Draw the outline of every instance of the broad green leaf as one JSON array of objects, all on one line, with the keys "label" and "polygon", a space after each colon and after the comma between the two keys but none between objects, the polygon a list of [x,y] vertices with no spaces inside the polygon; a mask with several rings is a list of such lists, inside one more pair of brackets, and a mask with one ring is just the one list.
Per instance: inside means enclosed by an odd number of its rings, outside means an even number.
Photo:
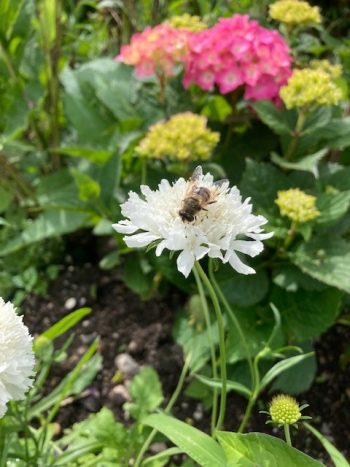
[{"label": "broad green leaf", "polygon": [[[244,308],[239,308],[235,307],[233,311],[239,323],[245,337],[245,341],[252,357],[258,354],[265,346],[275,326],[274,316],[270,308],[265,309],[256,307]],[[227,318],[228,337],[227,338],[227,357],[229,362],[233,363],[246,358],[245,347],[236,328],[228,313]],[[284,334],[281,329],[278,329],[273,338],[273,342],[269,343],[272,348],[280,347],[284,344],[285,340]],[[275,303],[278,309],[279,304]]]},{"label": "broad green leaf", "polygon": [[290,259],[296,265],[305,273],[326,284],[350,293],[350,243],[339,237],[332,235],[331,237],[327,236],[313,238],[310,242],[301,244],[295,251],[290,253]]},{"label": "broad green leaf", "polygon": [[280,157],[275,153],[271,153],[271,160],[277,165],[283,168],[293,170],[299,170],[309,172],[316,176],[317,176],[318,172],[317,167],[318,162],[328,153],[328,149],[323,149],[315,153],[307,156],[296,162],[290,162]]},{"label": "broad green leaf", "polygon": [[217,437],[226,454],[228,467],[270,467],[274,466],[293,467],[322,467],[322,464],[294,448],[289,446],[281,440],[275,437],[260,433],[253,433],[243,434],[224,432],[218,432]]},{"label": "broad green leaf", "polygon": [[[251,396],[251,390],[249,389],[244,385],[235,381],[227,380],[227,390],[233,390],[238,393],[248,398]],[[207,386],[212,388],[216,388],[221,389],[222,387],[222,380],[218,379],[210,378],[203,375],[195,374],[195,378],[197,379]]]},{"label": "broad green leaf", "polygon": [[288,292],[296,292],[299,288],[304,289],[310,291],[314,290],[317,291],[323,290],[326,286],[315,279],[303,273],[300,269],[295,266],[291,264],[288,264],[275,267],[273,273],[273,283],[284,289]]},{"label": "broad green leaf", "polygon": [[306,117],[302,130],[302,135],[307,135],[317,131],[317,130],[325,128],[331,119],[332,115],[332,108],[325,106],[321,106]]},{"label": "broad green leaf", "polygon": [[[276,378],[268,391],[275,392],[280,392],[290,394],[298,394],[302,392],[306,392],[311,386],[316,375],[317,369],[317,362],[315,356],[313,355],[288,368]],[[312,344],[308,342],[300,345],[304,352],[312,351]]]},{"label": "broad green leaf", "polygon": [[321,214],[316,220],[316,224],[324,226],[329,225],[335,222],[342,216],[346,213],[350,205],[350,191],[344,191],[346,192],[332,193],[323,193],[317,197],[317,201],[316,205]]},{"label": "broad green leaf", "polygon": [[326,141],[327,146],[333,149],[337,149],[342,150],[350,146],[350,117],[343,117],[345,118],[333,119],[320,131],[320,135],[322,139]]},{"label": "broad green leaf", "polygon": [[285,109],[279,109],[270,101],[260,101],[256,102],[252,105],[255,110],[262,121],[269,127],[278,135],[287,135],[291,134],[294,130],[295,125],[296,115],[294,111],[289,111]]},{"label": "broad green leaf", "polygon": [[146,275],[142,269],[140,263],[140,258],[135,255],[129,255],[125,263],[123,273],[123,279],[126,285],[134,292],[138,294],[142,297],[145,297],[149,294],[151,286],[151,279],[150,275]]},{"label": "broad green leaf", "polygon": [[109,160],[112,154],[111,151],[96,148],[84,147],[83,146],[75,147],[67,146],[69,147],[62,147],[58,148],[56,152],[68,156],[73,157],[77,157],[85,159],[97,164],[103,165]]},{"label": "broad green leaf", "polygon": [[308,423],[304,423],[304,425],[321,443],[330,456],[336,467],[349,467],[349,462],[345,458],[331,442],[316,429]]},{"label": "broad green leaf", "polygon": [[53,340],[59,336],[66,332],[79,322],[86,316],[92,312],[91,308],[81,308],[69,314],[56,323],[40,335],[48,339]]},{"label": "broad green leaf", "polygon": [[314,355],[311,351],[310,353],[291,357],[285,359],[275,364],[264,376],[261,380],[260,385],[260,390],[264,389],[267,385],[283,372],[306,359]]},{"label": "broad green leaf", "polygon": [[246,169],[243,174],[241,185],[241,190],[243,197],[251,197],[255,208],[259,208],[264,212],[278,214],[278,209],[275,203],[278,191],[290,188],[290,182],[286,174],[270,164],[264,163],[259,163],[252,160],[246,160]]},{"label": "broad green leaf", "polygon": [[33,221],[27,225],[20,235],[3,247],[0,251],[0,257],[17,251],[26,246],[39,241],[72,232],[82,227],[87,225],[87,215],[77,212],[72,212],[61,210],[45,212]]},{"label": "broad green leaf", "polygon": [[142,423],[156,429],[164,435],[190,457],[203,467],[225,467],[227,464],[223,450],[212,438],[203,432],[185,423],[170,416],[162,414],[148,416]]},{"label": "broad green leaf", "polygon": [[161,386],[158,375],[154,369],[149,367],[141,370],[133,379],[130,386],[130,393],[133,402],[124,404],[124,409],[130,413],[135,419],[139,420],[149,413],[157,409],[163,400],[163,395]]},{"label": "broad green leaf", "polygon": [[266,295],[268,291],[269,283],[267,275],[265,270],[259,270],[256,274],[245,276],[234,271],[231,266],[225,265],[221,265],[215,275],[217,281],[226,299],[232,304],[242,306],[251,306],[261,301]]},{"label": "broad green leaf", "polygon": [[85,202],[90,201],[90,202],[99,197],[101,190],[100,185],[89,175],[78,170],[71,168],[71,172],[74,178],[78,188],[80,200]]},{"label": "broad green leaf", "polygon": [[302,342],[312,338],[318,337],[321,333],[325,331],[334,323],[339,311],[342,294],[338,290],[329,288],[321,291],[308,291],[300,289],[296,292],[288,292],[276,286],[272,292],[270,301],[276,305],[280,312],[283,325],[284,328],[293,341]]},{"label": "broad green leaf", "polygon": [[40,205],[46,209],[64,209],[71,210],[84,209],[85,205],[79,199],[77,187],[72,175],[68,169],[62,169],[40,178],[36,193],[36,198]]},{"label": "broad green leaf", "polygon": [[119,252],[118,250],[114,250],[106,255],[101,259],[99,263],[99,267],[104,270],[108,270],[114,268],[118,263],[119,265],[120,257]]}]

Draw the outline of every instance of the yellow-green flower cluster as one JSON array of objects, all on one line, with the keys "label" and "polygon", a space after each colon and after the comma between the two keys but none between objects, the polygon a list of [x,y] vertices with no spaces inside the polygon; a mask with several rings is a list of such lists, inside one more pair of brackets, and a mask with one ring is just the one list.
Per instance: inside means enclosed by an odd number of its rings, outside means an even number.
[{"label": "yellow-green flower cluster", "polygon": [[189,31],[196,32],[201,31],[208,28],[208,25],[202,21],[199,16],[193,16],[187,13],[186,14],[171,17],[165,21],[176,29],[184,29]]},{"label": "yellow-green flower cluster", "polygon": [[339,78],[342,74],[342,68],[341,64],[333,64],[328,61],[328,60],[322,59],[324,60],[313,60],[309,63],[312,69],[321,70],[327,73],[333,79]]},{"label": "yellow-green flower cluster", "polygon": [[282,215],[287,217],[294,222],[299,223],[304,223],[319,217],[320,213],[315,205],[316,201],[316,197],[308,194],[297,188],[284,191],[279,191],[278,196],[275,202],[278,206]]},{"label": "yellow-green flower cluster", "polygon": [[285,425],[286,424],[290,425],[295,423],[301,418],[301,414],[299,406],[296,400],[290,396],[281,394],[274,397],[271,401],[269,411],[271,418],[274,423],[281,424]]},{"label": "yellow-green flower cluster", "polygon": [[341,99],[342,95],[341,91],[334,83],[330,75],[326,72],[319,69],[295,69],[288,81],[287,85],[282,87],[280,91],[280,96],[288,109],[299,107],[303,107],[315,105],[336,105]]},{"label": "yellow-green flower cluster", "polygon": [[145,137],[136,148],[136,152],[141,155],[151,158],[161,159],[168,158],[176,160],[204,160],[209,159],[214,148],[219,140],[219,134],[207,128],[207,119],[203,116],[198,115],[190,112],[186,112],[175,115],[166,121],[160,122],[150,127],[149,131]]},{"label": "yellow-green flower cluster", "polygon": [[317,24],[321,23],[321,17],[319,8],[317,6],[313,7],[305,1],[297,0],[279,0],[269,6],[269,14],[272,19],[276,20],[291,26],[313,24]]}]

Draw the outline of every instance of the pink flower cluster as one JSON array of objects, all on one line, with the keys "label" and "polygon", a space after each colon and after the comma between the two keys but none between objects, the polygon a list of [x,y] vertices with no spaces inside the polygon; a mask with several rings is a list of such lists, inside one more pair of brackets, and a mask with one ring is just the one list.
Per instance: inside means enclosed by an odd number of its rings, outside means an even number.
[{"label": "pink flower cluster", "polygon": [[221,19],[214,27],[197,33],[191,37],[185,68],[184,84],[187,88],[191,83],[195,83],[205,90],[212,90],[215,84],[218,86],[220,93],[225,94],[233,91],[240,86],[245,85],[244,98],[253,100],[272,99],[278,99],[279,88],[286,83],[291,73],[291,58],[287,44],[278,32],[265,29],[256,22],[245,15],[237,15],[228,19]]},{"label": "pink flower cluster", "polygon": [[174,28],[168,24],[164,23],[152,28],[148,27],[143,32],[134,34],[129,45],[126,45],[121,48],[121,52],[116,58],[116,60],[135,66],[137,77],[145,77],[160,73],[169,76],[173,75],[176,63],[183,61],[188,49],[189,38],[193,33],[187,30]]}]

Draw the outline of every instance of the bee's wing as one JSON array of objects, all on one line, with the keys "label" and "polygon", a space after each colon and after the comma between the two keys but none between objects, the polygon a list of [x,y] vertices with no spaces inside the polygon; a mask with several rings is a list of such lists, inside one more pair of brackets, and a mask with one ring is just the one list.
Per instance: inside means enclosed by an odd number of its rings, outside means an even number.
[{"label": "bee's wing", "polygon": [[202,166],[197,166],[194,171],[190,179],[191,181],[195,181],[199,179],[199,178],[203,176]]},{"label": "bee's wing", "polygon": [[219,188],[224,184],[227,183],[229,183],[229,180],[227,179],[222,179],[220,180],[216,181],[212,184],[216,187]]}]

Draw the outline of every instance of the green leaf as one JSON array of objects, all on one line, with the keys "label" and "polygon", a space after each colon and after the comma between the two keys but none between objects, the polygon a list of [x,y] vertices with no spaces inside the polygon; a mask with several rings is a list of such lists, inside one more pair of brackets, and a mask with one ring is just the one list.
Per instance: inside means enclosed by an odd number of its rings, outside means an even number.
[{"label": "green leaf", "polygon": [[310,242],[301,244],[296,250],[289,255],[292,262],[297,266],[305,273],[318,280],[326,284],[350,293],[350,244],[343,239],[332,235],[331,237],[326,236],[313,238]]},{"label": "green leaf", "polygon": [[262,390],[278,376],[285,371],[298,364],[304,360],[314,355],[311,351],[310,353],[291,357],[285,359],[274,364],[272,368],[267,372],[261,380],[260,385],[260,389]]},{"label": "green leaf", "polygon": [[336,467],[349,467],[349,464],[345,458],[328,439],[324,436],[316,429],[308,423],[305,422],[304,425],[321,443],[330,456]]},{"label": "green leaf", "polygon": [[81,146],[77,147],[71,146],[66,147],[60,147],[55,151],[61,154],[72,157],[77,157],[85,159],[96,164],[104,165],[110,158],[113,152],[106,150]]},{"label": "green leaf", "polygon": [[324,465],[319,462],[306,455],[277,438],[265,434],[257,433],[240,434],[225,432],[218,432],[217,437],[226,454],[227,460],[227,466],[231,467],[269,467],[273,466],[294,467],[321,467]]},{"label": "green leaf", "polygon": [[[306,392],[311,386],[316,375],[317,369],[317,364],[316,357],[313,355],[292,366],[291,368],[287,369],[276,378],[270,388],[270,392],[280,392],[290,394],[298,394],[302,392]],[[307,342],[300,345],[304,352],[308,352],[312,350],[312,342]]]},{"label": "green leaf", "polygon": [[302,342],[312,338],[318,337],[321,333],[325,331],[334,323],[339,311],[342,294],[338,290],[329,288],[321,291],[308,291],[300,289],[296,292],[289,293],[278,287],[274,287],[270,301],[276,305],[280,312],[283,325],[288,334],[293,341]]},{"label": "green leaf", "polygon": [[[248,398],[251,396],[251,390],[249,389],[244,385],[235,381],[227,380],[227,390],[233,390],[238,393]],[[211,388],[216,388],[221,389],[222,387],[222,380],[218,379],[210,378],[203,375],[195,374],[195,378],[197,379],[205,385]]]},{"label": "green leaf", "polygon": [[63,318],[40,335],[48,339],[53,340],[59,336],[66,332],[74,326],[79,322],[86,316],[91,313],[91,308],[84,307],[86,308],[81,308],[69,314]]},{"label": "green leaf", "polygon": [[342,150],[350,146],[350,117],[343,117],[345,118],[333,119],[326,125],[326,127],[319,130],[321,139],[326,141],[329,148],[335,149]]},{"label": "green leaf", "polygon": [[296,292],[300,288],[310,291],[314,290],[318,291],[323,290],[326,286],[318,281],[303,273],[300,269],[295,266],[291,264],[285,264],[287,265],[275,266],[273,274],[273,283],[284,289],[288,292]]},{"label": "green leaf", "polygon": [[285,109],[279,109],[270,101],[258,101],[260,102],[255,102],[252,106],[255,110],[262,121],[278,135],[287,135],[291,134],[294,130],[296,118],[296,113],[293,111],[289,111]]},{"label": "green leaf", "polygon": [[130,413],[135,419],[140,420],[146,415],[159,407],[163,400],[163,395],[161,385],[156,371],[152,368],[144,368],[133,379],[130,386],[130,392],[133,402],[124,404],[124,409]]},{"label": "green leaf", "polygon": [[223,450],[212,438],[203,432],[181,421],[167,415],[161,414],[152,415],[143,420],[144,424],[156,429],[164,435],[190,457],[203,467],[225,467],[227,464]]},{"label": "green leaf", "polygon": [[350,205],[350,191],[345,192],[333,193],[323,193],[318,196],[316,205],[319,210],[321,214],[316,220],[317,225],[328,226],[335,222],[346,213]]},{"label": "green leaf", "polygon": [[138,294],[142,297],[147,297],[150,291],[151,285],[151,280],[150,276],[145,274],[142,270],[140,262],[140,258],[136,255],[128,255],[124,268],[123,273],[123,279],[126,285],[133,291]]},{"label": "green leaf", "polygon": [[278,214],[279,212],[275,202],[278,190],[284,190],[290,188],[290,182],[286,174],[285,174],[270,164],[264,163],[260,163],[250,160],[246,160],[246,169],[243,174],[241,185],[241,190],[243,197],[251,197],[254,207],[260,208],[263,212]]},{"label": "green leaf", "polygon": [[[257,355],[265,346],[275,326],[275,322],[270,309],[266,310],[262,308],[252,307],[241,309],[236,307],[233,311],[239,323],[242,330],[251,356]],[[233,363],[246,358],[245,348],[233,322],[228,315],[227,357],[229,362]],[[270,346],[271,348],[279,347],[284,344],[285,340],[283,333],[281,329],[277,329]],[[278,305],[275,303],[278,309]]]},{"label": "green leaf", "polygon": [[48,238],[57,237],[64,234],[72,232],[86,225],[87,225],[87,215],[80,213],[61,210],[45,212],[33,221],[28,224],[19,236],[4,246],[0,251],[0,257],[17,251],[24,247],[33,243],[41,241]]},{"label": "green leaf", "polygon": [[216,279],[223,293],[228,301],[232,304],[242,306],[251,306],[261,301],[267,294],[269,285],[269,281],[265,270],[258,270],[256,274],[252,275],[245,275],[239,274],[232,270],[232,267],[227,265],[220,265],[220,267],[216,273]]},{"label": "green leaf", "polygon": [[119,264],[120,258],[119,252],[118,250],[114,250],[106,255],[101,259],[99,263],[99,267],[104,270],[109,270],[113,268],[118,264]]},{"label": "green leaf", "polygon": [[313,154],[307,156],[296,162],[290,162],[280,157],[275,153],[271,153],[271,160],[277,165],[285,169],[296,170],[304,171],[309,172],[317,176],[318,172],[317,167],[318,162],[327,154],[328,150],[327,148],[319,151]]},{"label": "green leaf", "polygon": [[95,198],[99,197],[101,190],[100,185],[89,175],[78,170],[72,168],[71,171],[77,185],[79,193],[79,197],[81,201],[91,201]]}]

